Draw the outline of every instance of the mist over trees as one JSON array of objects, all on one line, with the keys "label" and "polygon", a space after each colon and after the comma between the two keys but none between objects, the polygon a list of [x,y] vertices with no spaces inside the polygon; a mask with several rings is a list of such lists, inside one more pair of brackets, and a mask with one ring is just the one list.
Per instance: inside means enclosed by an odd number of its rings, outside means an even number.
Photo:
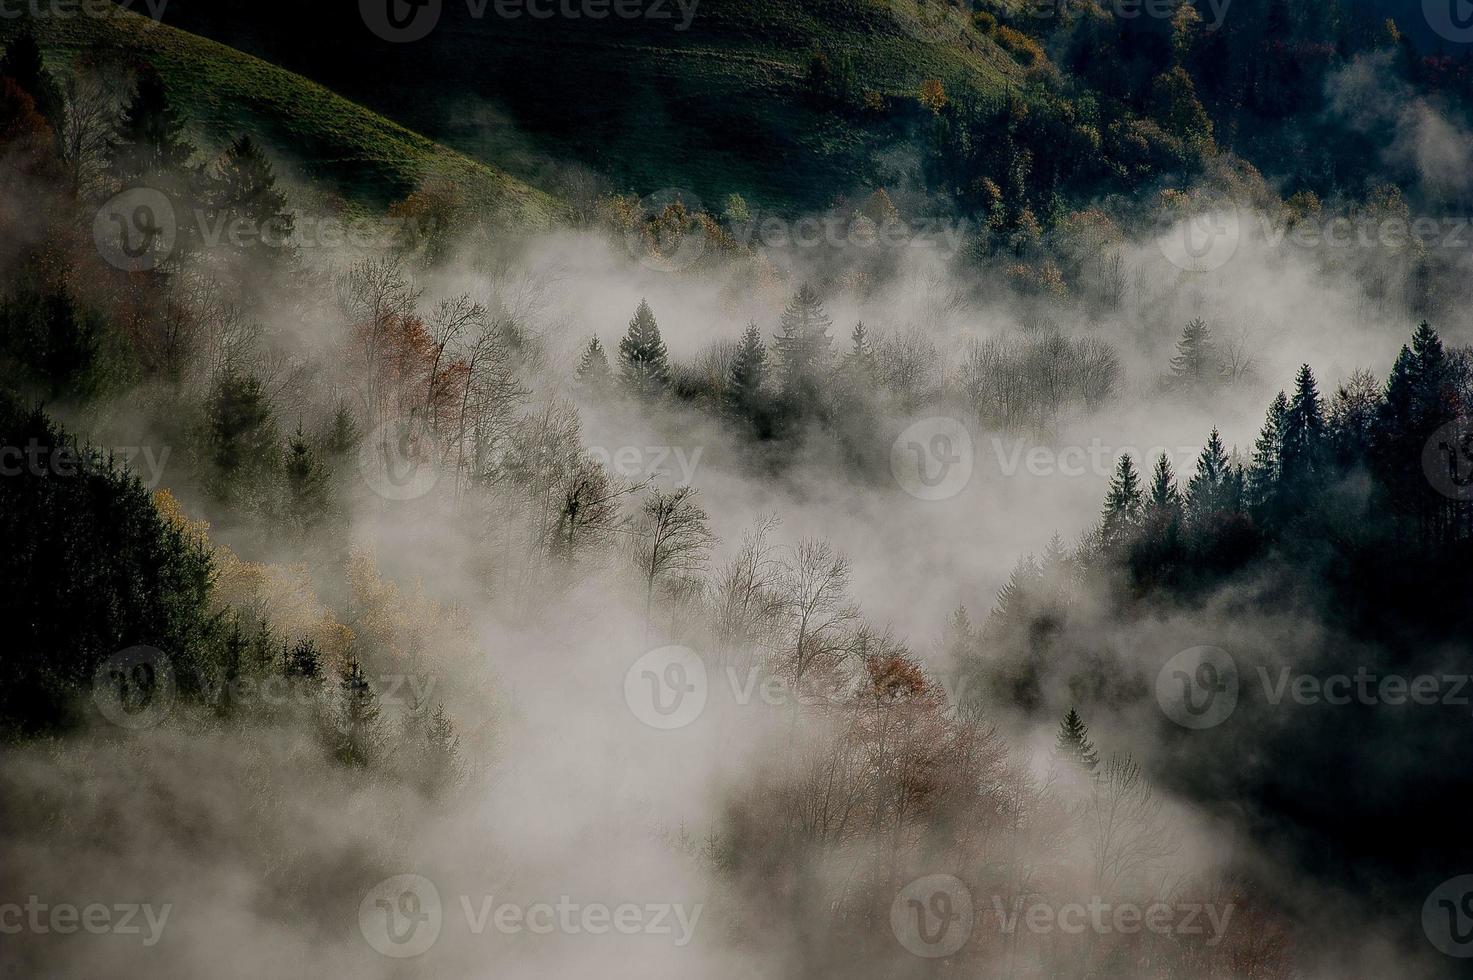
[{"label": "mist over trees", "polygon": [[[648,961],[612,943],[592,955],[652,974],[1274,977],[1330,975],[1360,950],[1346,934],[1375,933],[1376,965],[1420,948],[1420,902],[1462,853],[1462,730],[1440,712],[1294,712],[1253,684],[1276,670],[1444,678],[1466,662],[1473,527],[1468,461],[1473,352],[1451,302],[1456,256],[1379,252],[1305,261],[1295,287],[1348,294],[1378,331],[1407,337],[1386,371],[1324,358],[1268,379],[1286,349],[1254,341],[1250,303],[1149,254],[1158,221],[1231,184],[1287,223],[1324,209],[1409,214],[1407,200],[1368,186],[1366,201],[1336,198],[1315,174],[1287,201],[1226,140],[1263,125],[1260,159],[1280,159],[1290,117],[1321,110],[1334,65],[1361,53],[1384,58],[1418,93],[1463,93],[1467,78],[1357,13],[1253,3],[1271,25],[1206,32],[1198,5],[1151,25],[1090,14],[1030,28],[1015,10],[967,10],[965,29],[1028,69],[1029,82],[985,105],[930,76],[905,97],[869,90],[852,58],[815,50],[793,76],[807,103],[837,114],[896,112],[916,142],[917,193],[834,194],[846,230],[899,221],[937,191],[969,228],[955,254],[925,259],[828,242],[794,256],[741,235],[763,212],[733,190],[720,214],[608,192],[552,232],[475,224],[455,185],[430,179],[381,211],[446,217],[395,241],[335,250],[212,241],[208,229],[240,221],[291,242],[315,209],[373,208],[301,177],[289,149],[257,132],[220,134],[185,116],[169,72],[8,35],[0,66],[1,225],[0,392],[0,603],[14,640],[0,662],[0,809],[15,815],[0,861],[62,890],[95,879],[174,887],[242,949],[286,943],[314,973],[367,975],[396,967],[356,938],[373,885],[412,870],[445,882],[444,909],[482,891],[691,898],[708,909],[697,944]],[[1108,421],[1139,430],[1205,422],[1195,457],[1122,449],[1051,513],[1028,474],[983,472],[1003,439],[1056,458]],[[1208,731],[1175,724],[1156,699],[1162,655],[1207,645],[1228,649],[1243,685],[1236,715]],[[1221,931],[1040,931],[995,920],[1087,905],[1229,910]],[[459,975],[516,964],[560,974],[591,965],[565,934],[505,956],[450,934],[421,966]],[[949,434],[920,453],[979,471],[954,498],[928,501],[899,474],[897,432],[940,422]],[[936,898],[908,890],[937,875],[953,877],[976,907],[964,942],[939,957],[913,948]],[[28,973],[92,961],[46,944],[22,954]],[[163,196],[177,217],[167,248],[156,204],[108,210],[140,189]],[[203,953],[164,946],[163,970],[197,971]],[[71,865],[71,835],[105,842]],[[1013,534],[978,545],[985,515]],[[698,691],[702,707],[684,727],[671,721]],[[1437,855],[1405,841],[1454,841]],[[1092,90],[1069,93],[1060,66]]]}]

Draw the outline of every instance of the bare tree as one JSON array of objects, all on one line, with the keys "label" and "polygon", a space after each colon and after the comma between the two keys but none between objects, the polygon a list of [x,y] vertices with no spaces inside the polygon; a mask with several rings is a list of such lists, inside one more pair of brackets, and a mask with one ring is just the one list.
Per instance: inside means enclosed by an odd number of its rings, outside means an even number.
[{"label": "bare tree", "polygon": [[1141,769],[1129,756],[1115,755],[1091,781],[1081,812],[1082,830],[1092,856],[1094,885],[1100,894],[1111,894],[1121,883],[1130,884],[1138,876],[1148,873],[1155,863],[1175,852],[1177,845],[1162,811],[1163,806]]},{"label": "bare tree", "polygon": [[832,665],[845,652],[851,632],[859,617],[858,609],[848,598],[851,570],[849,559],[835,551],[828,542],[818,539],[805,539],[797,545],[789,559],[783,562],[781,581],[782,600],[786,610],[791,636],[788,655],[792,659],[785,666],[792,676],[795,688],[801,683],[805,674],[816,664]]},{"label": "bare tree", "polygon": [[122,86],[101,77],[97,71],[80,65],[78,70],[67,76],[64,83],[66,109],[59,136],[61,157],[69,172],[72,196],[82,196],[100,186],[106,177],[108,152],[121,111],[120,93],[124,90]]},{"label": "bare tree", "polygon": [[664,579],[689,577],[704,569],[714,537],[710,532],[705,511],[696,500],[698,491],[687,485],[666,493],[655,487],[646,499],[635,528],[636,542],[635,559],[646,584],[645,620],[648,631],[654,592],[657,584]]},{"label": "bare tree", "polygon": [[712,617],[718,655],[724,659],[736,650],[764,644],[771,640],[783,605],[778,589],[781,567],[767,538],[780,522],[775,515],[761,519],[745,534],[739,551],[720,571],[713,592]]}]

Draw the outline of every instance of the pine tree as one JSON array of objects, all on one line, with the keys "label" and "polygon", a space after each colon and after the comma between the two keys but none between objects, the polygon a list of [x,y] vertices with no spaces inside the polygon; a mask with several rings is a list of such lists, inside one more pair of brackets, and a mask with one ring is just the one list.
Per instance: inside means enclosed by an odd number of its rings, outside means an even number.
[{"label": "pine tree", "polygon": [[287,483],[289,521],[296,529],[303,530],[315,527],[326,517],[330,507],[330,487],[329,474],[318,460],[307,440],[299,423],[289,442],[284,470]]},{"label": "pine tree", "polygon": [[1033,555],[1026,555],[1015,564],[1008,580],[998,592],[996,604],[991,615],[995,625],[1011,626],[1025,623],[1030,619],[1037,607],[1042,583],[1042,571]]},{"label": "pine tree", "polygon": [[289,210],[286,195],[279,190],[272,165],[258,146],[249,136],[241,136],[231,143],[216,165],[212,190],[215,206],[222,215],[230,219],[247,221],[272,243],[286,243],[294,229],[295,217]]},{"label": "pine tree", "polygon": [[27,26],[6,46],[0,60],[0,78],[11,78],[34,102],[36,111],[56,135],[61,132],[65,119],[65,105],[61,88],[46,67],[39,44],[32,30]]},{"label": "pine tree", "polygon": [[1311,491],[1317,480],[1323,476],[1325,453],[1325,425],[1322,404],[1311,369],[1305,363],[1296,377],[1295,390],[1283,419],[1283,436],[1279,470],[1281,486],[1291,497],[1291,504],[1304,505],[1303,495]]},{"label": "pine tree", "polygon": [[205,407],[209,455],[221,478],[216,489],[222,498],[230,498],[233,485],[240,480],[260,477],[280,464],[279,444],[271,407],[257,378],[226,368],[218,374]]},{"label": "pine tree", "polygon": [[818,410],[822,404],[822,383],[832,355],[832,339],[828,332],[832,322],[813,287],[805,283],[792,298],[781,317],[782,333],[776,336],[774,345],[780,365],[783,400],[791,410],[800,415]]},{"label": "pine tree", "polygon": [[1152,475],[1151,483],[1147,492],[1145,522],[1157,537],[1168,535],[1178,527],[1183,516],[1183,501],[1168,455],[1163,452],[1158,456]]},{"label": "pine tree", "polygon": [[1061,757],[1078,766],[1087,774],[1094,774],[1099,766],[1098,754],[1089,738],[1089,731],[1076,709],[1071,708],[1062,721],[1056,740],[1056,753]]},{"label": "pine tree", "polygon": [[464,779],[465,771],[459,750],[460,740],[442,705],[438,705],[423,733],[414,774],[421,790],[430,798],[439,798],[452,791]]},{"label": "pine tree", "polygon": [[339,404],[326,434],[322,441],[324,455],[331,461],[337,461],[356,451],[361,437],[361,432],[351,408],[346,404]]},{"label": "pine tree", "polygon": [[136,89],[124,111],[112,153],[113,168],[116,175],[125,181],[176,174],[184,169],[195,150],[184,137],[184,122],[169,100],[162,76],[150,65],[145,64],[139,71]]},{"label": "pine tree", "polygon": [[629,324],[626,336],[620,341],[619,352],[622,380],[627,391],[637,397],[648,400],[653,399],[665,391],[669,381],[669,370],[667,349],[661,338],[654,314],[646,301],[642,300]]},{"label": "pine tree", "polygon": [[284,659],[283,672],[287,677],[298,678],[306,681],[319,682],[322,678],[321,658],[314,642],[309,639],[303,639],[288,651],[283,647]]},{"label": "pine tree", "polygon": [[610,366],[605,350],[598,337],[594,335],[585,348],[576,371],[577,382],[583,389],[591,394],[601,394],[608,390],[612,378]]},{"label": "pine tree", "polygon": [[767,371],[766,352],[758,326],[753,322],[747,326],[727,373],[725,393],[726,409],[733,417],[754,422],[760,420],[764,407],[764,391]]},{"label": "pine tree", "polygon": [[381,743],[379,724],[380,711],[375,694],[356,656],[350,656],[339,673],[339,700],[336,713],[334,755],[339,762],[353,767],[365,767],[377,760]]},{"label": "pine tree", "polygon": [[1265,422],[1256,441],[1247,476],[1247,491],[1249,504],[1261,518],[1272,520],[1279,491],[1286,421],[1290,404],[1284,391],[1280,391],[1268,411]]},{"label": "pine tree", "polygon": [[1195,318],[1186,325],[1177,346],[1177,354],[1170,360],[1173,383],[1179,387],[1214,383],[1222,379],[1222,366],[1220,358],[1206,322],[1200,318]]},{"label": "pine tree", "polygon": [[1186,499],[1188,514],[1193,520],[1202,520],[1228,507],[1226,484],[1230,477],[1231,464],[1221,439],[1220,432],[1214,426],[1207,444],[1197,459],[1196,472],[1188,484]]},{"label": "pine tree", "polygon": [[1107,493],[1100,529],[1102,545],[1107,549],[1113,549],[1125,543],[1140,523],[1143,499],[1138,472],[1130,455],[1122,454]]}]

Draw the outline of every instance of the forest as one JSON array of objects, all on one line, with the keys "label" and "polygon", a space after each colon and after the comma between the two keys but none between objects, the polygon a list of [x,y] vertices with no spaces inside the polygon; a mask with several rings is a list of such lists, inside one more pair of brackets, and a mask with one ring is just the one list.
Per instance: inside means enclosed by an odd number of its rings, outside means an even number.
[{"label": "forest", "polygon": [[[389,22],[341,3],[275,26],[252,4],[32,6],[0,27],[0,623],[0,972],[22,976],[786,976],[1292,980],[1459,977],[1473,952],[1473,857],[1465,825],[1473,643],[1473,231],[1473,36],[1427,4],[1176,0],[1149,4],[918,0],[700,0],[663,19],[632,0],[603,23],[579,0],[542,19],[389,0]],[[426,15],[424,39],[392,34]]]}]

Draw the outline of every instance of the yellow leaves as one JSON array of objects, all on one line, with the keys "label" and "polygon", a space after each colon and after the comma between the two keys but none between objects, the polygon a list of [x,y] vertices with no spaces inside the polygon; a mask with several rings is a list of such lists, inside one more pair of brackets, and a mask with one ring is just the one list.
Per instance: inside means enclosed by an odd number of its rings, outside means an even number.
[{"label": "yellow leaves", "polygon": [[947,96],[942,82],[938,79],[927,79],[922,82],[919,98],[920,103],[934,113],[939,113],[947,103]]},{"label": "yellow leaves", "polygon": [[189,517],[176,497],[168,489],[160,489],[153,492],[153,501],[155,508],[165,520],[177,528],[186,535],[204,543],[208,543],[208,533],[210,525],[206,521],[193,519]]}]

